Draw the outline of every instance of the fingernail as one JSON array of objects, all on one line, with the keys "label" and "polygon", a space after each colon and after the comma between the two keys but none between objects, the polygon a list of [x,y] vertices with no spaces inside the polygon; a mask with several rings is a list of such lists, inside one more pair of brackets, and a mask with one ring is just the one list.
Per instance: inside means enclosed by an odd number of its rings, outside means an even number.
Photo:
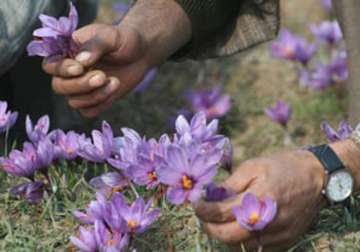
[{"label": "fingernail", "polygon": [[113,93],[116,89],[117,87],[117,83],[113,80],[111,80],[107,86],[105,90],[105,92],[109,94]]},{"label": "fingernail", "polygon": [[69,66],[67,69],[68,74],[73,75],[80,75],[82,72],[82,67],[78,65],[71,65],[73,66]]},{"label": "fingernail", "polygon": [[96,74],[95,76],[91,77],[89,81],[89,85],[92,87],[98,87],[102,86],[105,82],[105,76],[101,74]]},{"label": "fingernail", "polygon": [[75,59],[80,62],[84,62],[88,61],[91,57],[91,53],[87,51],[82,51],[84,52],[79,53],[76,57]]}]

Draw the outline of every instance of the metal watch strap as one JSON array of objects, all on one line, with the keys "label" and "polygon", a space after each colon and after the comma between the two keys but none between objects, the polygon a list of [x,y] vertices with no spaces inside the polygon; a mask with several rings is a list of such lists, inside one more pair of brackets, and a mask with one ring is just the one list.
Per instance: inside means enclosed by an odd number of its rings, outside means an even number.
[{"label": "metal watch strap", "polygon": [[314,154],[322,164],[327,172],[328,173],[330,174],[338,170],[345,169],[345,166],[334,151],[333,151],[329,145],[319,145],[321,146],[311,147],[308,150]]}]

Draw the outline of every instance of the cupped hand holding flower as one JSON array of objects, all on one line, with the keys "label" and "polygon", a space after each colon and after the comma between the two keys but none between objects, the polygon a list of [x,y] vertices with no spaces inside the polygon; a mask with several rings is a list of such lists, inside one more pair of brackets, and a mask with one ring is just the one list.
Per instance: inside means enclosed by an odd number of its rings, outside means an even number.
[{"label": "cupped hand holding flower", "polygon": [[[242,242],[248,251],[254,251],[259,245],[259,239],[265,251],[284,251],[296,242],[309,227],[319,212],[326,203],[321,193],[324,182],[324,169],[312,154],[306,151],[293,151],[251,160],[246,162],[240,166],[224,184],[223,186],[237,193],[237,195],[220,202],[200,202],[197,206],[196,211],[198,216],[204,223],[204,227],[210,236],[227,244],[235,251],[241,251]],[[278,211],[274,213],[276,206]]]},{"label": "cupped hand holding flower", "polygon": [[[99,24],[88,25],[74,32],[72,38],[79,47],[80,52],[72,59],[68,58],[55,62],[45,60],[43,67],[45,71],[53,76],[53,88],[56,93],[66,96],[70,106],[81,111],[86,117],[94,117],[110,107],[115,100],[125,95],[142,81],[149,70],[163,62],[191,38],[190,23],[185,13],[177,3],[172,1],[155,0],[157,1],[138,1],[121,22],[118,26]],[[173,19],[167,19],[170,15]],[[158,9],[163,10],[158,13]]]}]

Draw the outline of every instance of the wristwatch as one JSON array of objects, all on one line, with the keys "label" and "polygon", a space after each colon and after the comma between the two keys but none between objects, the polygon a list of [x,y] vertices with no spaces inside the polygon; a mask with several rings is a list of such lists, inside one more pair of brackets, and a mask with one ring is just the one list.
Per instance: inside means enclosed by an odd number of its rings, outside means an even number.
[{"label": "wristwatch", "polygon": [[326,197],[330,203],[343,203],[352,195],[354,186],[354,180],[352,175],[343,163],[329,145],[319,145],[321,146],[311,147],[307,149],[314,154],[322,164],[324,166],[326,174],[328,175],[326,183],[322,192]]}]

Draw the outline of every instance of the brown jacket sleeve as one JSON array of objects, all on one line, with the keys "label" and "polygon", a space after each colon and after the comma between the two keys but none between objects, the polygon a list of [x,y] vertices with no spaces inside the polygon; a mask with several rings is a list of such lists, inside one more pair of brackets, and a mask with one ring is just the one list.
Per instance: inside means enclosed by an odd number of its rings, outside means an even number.
[{"label": "brown jacket sleeve", "polygon": [[193,37],[191,42],[177,53],[173,58],[181,58],[183,57],[195,59],[201,59],[221,56],[225,56],[233,54],[275,37],[279,28],[279,0],[176,0],[183,8],[188,15],[192,23],[192,31]]}]

